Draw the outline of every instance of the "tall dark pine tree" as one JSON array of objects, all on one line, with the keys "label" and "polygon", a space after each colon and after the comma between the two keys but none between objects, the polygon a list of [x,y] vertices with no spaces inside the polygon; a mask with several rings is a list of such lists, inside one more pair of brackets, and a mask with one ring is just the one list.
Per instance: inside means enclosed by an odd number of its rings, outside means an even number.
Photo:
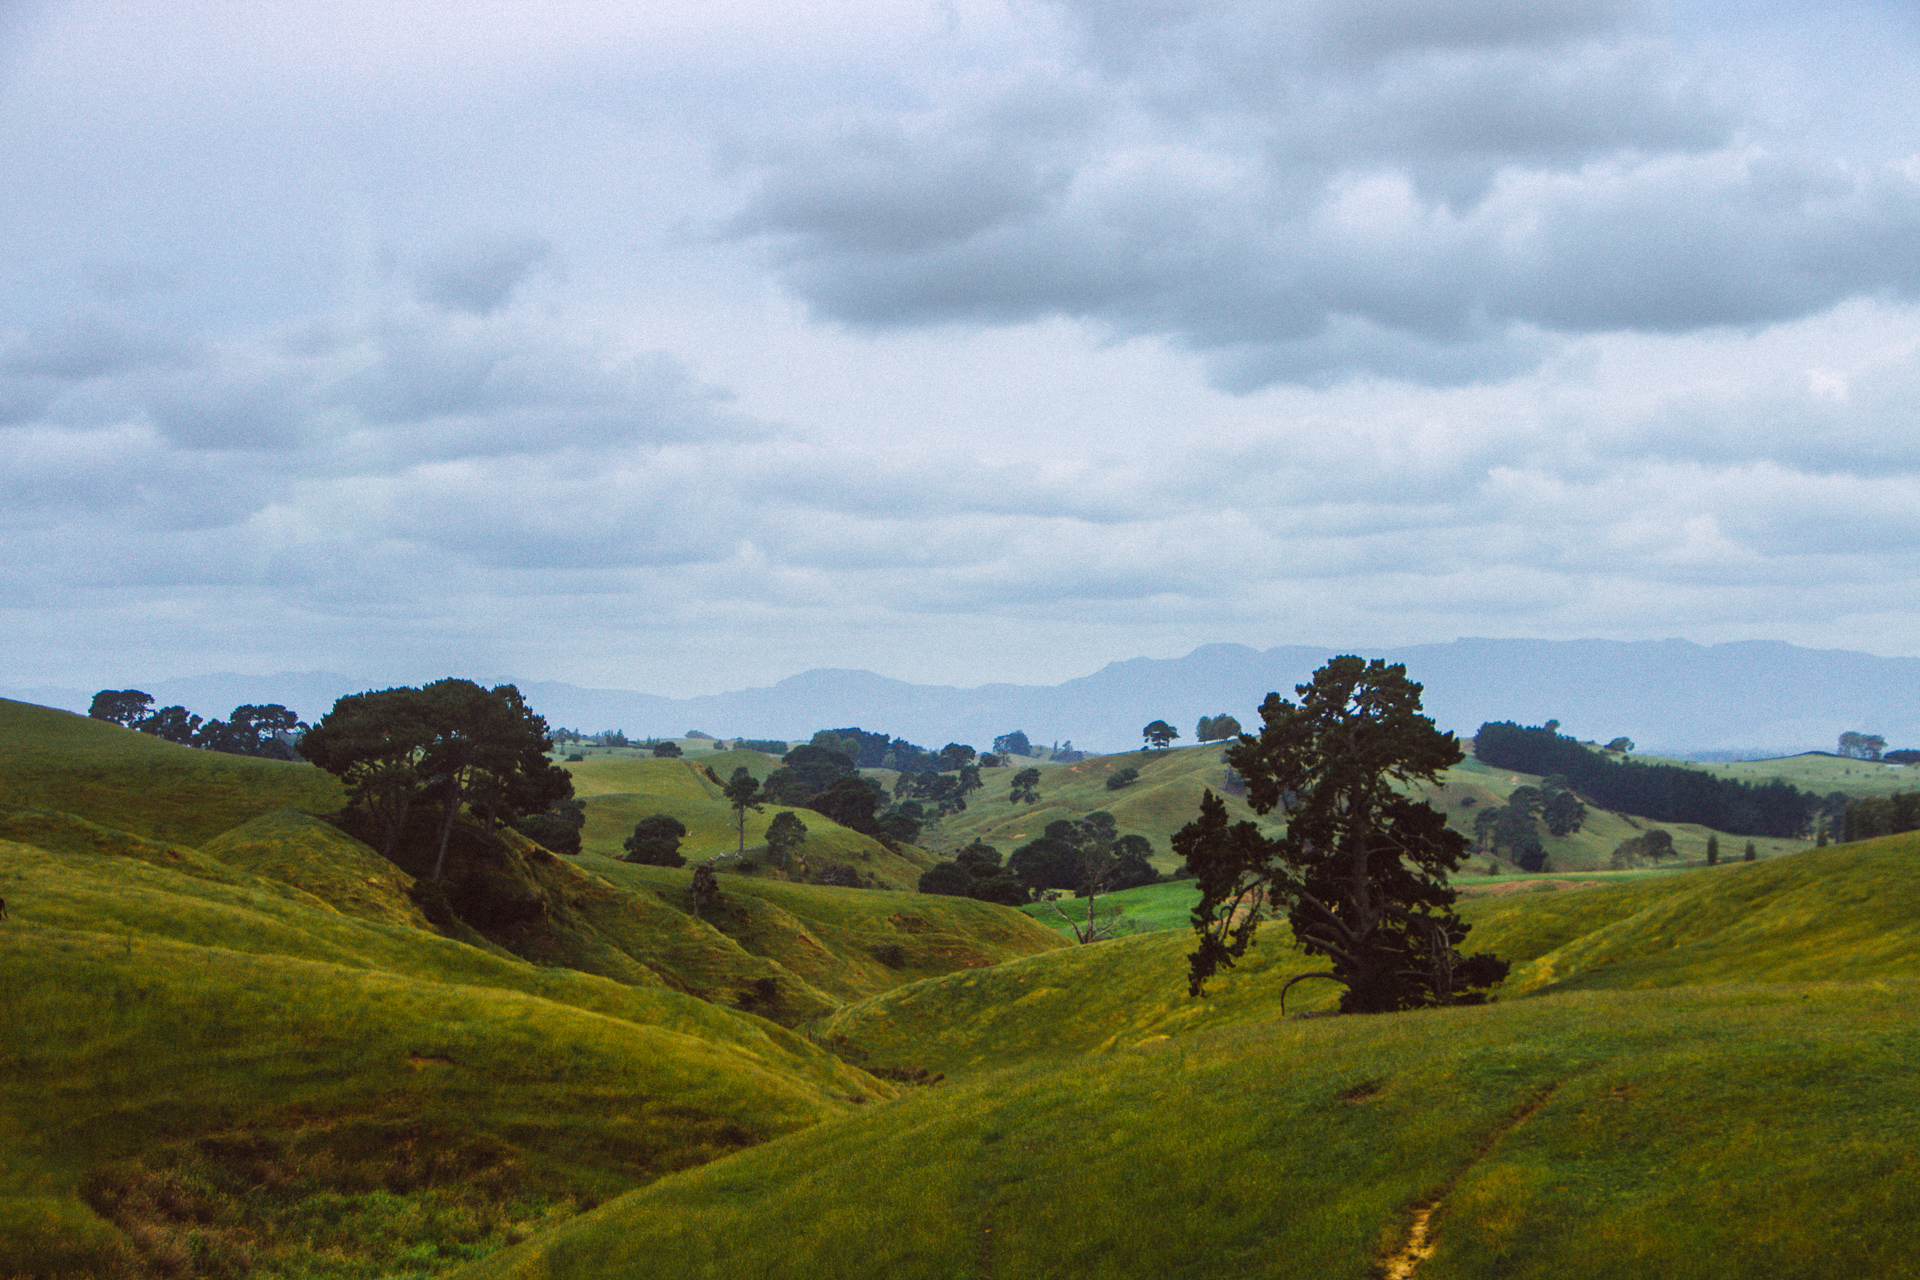
[{"label": "tall dark pine tree", "polygon": [[1228,750],[1229,763],[1247,781],[1249,801],[1258,813],[1284,813],[1287,829],[1278,839],[1265,837],[1250,823],[1226,824],[1223,804],[1208,792],[1200,820],[1176,835],[1175,846],[1196,874],[1203,896],[1192,917],[1201,945],[1191,957],[1190,988],[1195,994],[1222,964],[1230,965],[1254,939],[1250,906],[1258,896],[1286,908],[1295,937],[1308,954],[1327,957],[1331,968],[1292,979],[1322,978],[1342,984],[1342,1012],[1382,1012],[1426,1005],[1478,1002],[1484,988],[1504,978],[1509,965],[1489,955],[1460,956],[1469,927],[1450,910],[1456,895],[1444,880],[1465,858],[1469,845],[1431,806],[1406,798],[1403,784],[1427,780],[1465,757],[1453,735],[1440,733],[1420,711],[1420,685],[1407,679],[1404,666],[1342,655],[1297,688],[1298,705],[1271,693],[1261,707],[1261,734]]}]

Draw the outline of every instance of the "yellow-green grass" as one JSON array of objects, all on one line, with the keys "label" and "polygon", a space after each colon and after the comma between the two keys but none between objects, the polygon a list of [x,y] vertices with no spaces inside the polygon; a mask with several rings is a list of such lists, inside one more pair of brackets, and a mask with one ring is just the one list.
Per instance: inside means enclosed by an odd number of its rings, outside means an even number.
[{"label": "yellow-green grass", "polygon": [[289,885],[240,873],[224,884],[122,857],[64,853],[0,841],[0,881],[10,917],[0,925],[8,1017],[0,1027],[0,1152],[0,1274],[59,1271],[111,1253],[116,1237],[77,1197],[83,1175],[107,1162],[222,1133],[294,1133],[346,1123],[388,1128],[387,1144],[405,1148],[410,1125],[458,1146],[482,1142],[546,1187],[594,1197],[828,1116],[886,1088],[769,1022],[657,987],[638,988],[562,969],[540,969],[410,928],[352,918]]},{"label": "yellow-green grass", "polygon": [[[1200,900],[1196,880],[1184,879],[1128,889],[1100,896],[1093,907],[1096,922],[1117,911],[1117,934],[1189,928],[1191,912]],[[1088,900],[1064,896],[1054,901],[1027,903],[1018,910],[1070,940],[1076,927],[1084,928],[1087,922]]]},{"label": "yellow-green grass", "polygon": [[[1097,756],[1066,765],[1015,758],[1006,766],[981,770],[982,789],[970,796],[967,810],[943,819],[929,830],[923,843],[948,855],[977,838],[1009,855],[1023,844],[1040,836],[1051,821],[1079,818],[1101,809],[1113,814],[1120,833],[1142,835],[1154,846],[1153,865],[1166,872],[1179,865],[1170,848],[1171,835],[1196,817],[1204,790],[1223,794],[1232,818],[1256,818],[1241,798],[1222,793],[1227,771],[1220,744],[1179,749]],[[1039,769],[1038,802],[1017,804],[1009,799],[1011,778],[1029,766]],[[1127,768],[1139,770],[1139,780],[1117,791],[1106,788],[1106,779]]]},{"label": "yellow-green grass", "polygon": [[[676,818],[688,828],[681,850],[691,863],[722,857],[739,851],[742,837],[734,825],[734,812],[719,786],[705,776],[706,759],[660,759],[639,756],[571,764],[576,794],[586,802],[586,825],[582,833],[583,850],[621,858],[624,843],[640,820],[662,813]],[[850,830],[815,812],[795,809],[808,831],[800,852],[810,864],[839,863],[847,865],[885,887],[911,890],[934,859],[910,845],[894,851],[870,837]],[[744,840],[748,852],[758,864],[766,864],[765,831],[784,806],[768,806],[748,812]],[[764,778],[779,763],[755,751],[710,752],[721,761],[714,771],[724,778],[743,763]]]},{"label": "yellow-green grass", "polygon": [[249,758],[193,749],[65,711],[0,698],[0,802],[67,813],[153,839],[192,846],[257,815],[286,806],[313,813],[333,812],[345,801],[337,779],[309,765]]},{"label": "yellow-green grass", "polygon": [[[1472,928],[1466,951],[1489,951],[1515,965],[1499,999],[1545,990],[1920,977],[1920,835],[1908,835],[1747,864],[1618,880],[1586,888],[1470,900],[1460,910]],[[850,1005],[814,1027],[815,1035],[853,1060],[877,1066],[967,1071],[1277,1016],[1279,988],[1292,976],[1326,966],[1297,952],[1283,922],[1270,922],[1237,967],[1210,981],[1205,1000],[1188,999],[1184,979],[1193,937],[1183,930],[1165,930],[1067,949],[983,971],[924,981]],[[1289,1012],[1329,1008],[1338,992],[1333,983],[1315,980],[1294,988],[1287,1002]]]},{"label": "yellow-green grass", "polygon": [[902,1099],[653,1184],[457,1273],[459,1280],[614,1280],[658,1276],[919,1280],[957,1276],[1211,1278],[1247,1275],[1362,1280],[1404,1241],[1415,1206],[1439,1197],[1426,1277],[1835,1277],[1912,1274],[1920,1261],[1920,1094],[1909,1065],[1920,1043],[1919,987],[1908,981],[1884,989],[1819,985],[1661,992],[1585,992],[1480,1007],[1377,1017],[1250,1023],[951,1079]]},{"label": "yellow-green grass", "polygon": [[[682,935],[660,930],[654,935],[663,942],[684,937],[678,945],[698,952],[716,972],[716,987],[731,979],[737,992],[742,983],[730,975],[777,976],[784,1005],[787,976],[836,1006],[934,974],[980,968],[1061,946],[1059,938],[1008,908],[970,900],[919,894],[799,884],[757,876],[720,875],[721,899]],[[689,912],[691,869],[642,866],[587,854],[578,863],[641,903],[655,902]],[[717,931],[732,950],[722,950],[691,930]],[[692,955],[678,955],[670,962],[682,973],[695,961]],[[815,1007],[804,1014],[809,1017],[828,1011]],[[749,955],[760,968],[745,970]]]},{"label": "yellow-green grass", "polygon": [[0,807],[0,839],[38,846],[45,849],[131,858],[198,877],[225,883],[237,882],[236,873],[222,862],[195,849],[151,839],[65,813],[29,807]]},{"label": "yellow-green grass", "polygon": [[1677,761],[1658,761],[1709,772],[1715,776],[1758,784],[1779,780],[1822,797],[1837,791],[1859,798],[1920,790],[1920,769],[1816,753],[1808,753],[1782,758],[1724,763]]},{"label": "yellow-green grass", "polygon": [[377,922],[431,930],[431,924],[409,894],[415,880],[368,846],[312,816],[290,809],[280,809],[257,817],[204,843],[201,852],[230,866],[299,887],[347,915]]},{"label": "yellow-green grass", "polygon": [[[1909,833],[1759,862],[1691,872],[1622,886],[1553,895],[1550,909],[1588,917],[1568,924],[1569,941],[1509,978],[1511,990],[1665,987],[1721,983],[1834,981],[1865,982],[1920,974],[1920,833]],[[1617,910],[1617,905],[1639,905],[1633,912],[1600,924],[1592,913]],[[1498,937],[1502,912],[1488,910],[1483,936]],[[1523,920],[1531,906],[1514,903],[1505,910]]]}]

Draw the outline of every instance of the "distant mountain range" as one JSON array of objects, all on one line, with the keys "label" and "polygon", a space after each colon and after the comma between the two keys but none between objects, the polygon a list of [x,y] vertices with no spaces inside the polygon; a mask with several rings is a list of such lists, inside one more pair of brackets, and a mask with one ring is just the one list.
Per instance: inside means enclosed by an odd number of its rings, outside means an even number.
[{"label": "distant mountain range", "polygon": [[[1780,755],[1832,747],[1843,730],[1881,734],[1893,746],[1920,746],[1920,660],[1754,641],[1705,646],[1678,640],[1643,642],[1466,639],[1365,653],[1401,663],[1425,686],[1425,707],[1440,726],[1470,736],[1484,720],[1561,721],[1562,732],[1599,742],[1626,735],[1644,752],[1678,755]],[[1049,687],[997,684],[968,688],[912,684],[860,670],[814,669],[762,688],[680,699],[623,690],[596,690],[558,682],[518,682],[531,705],[555,725],[591,731],[616,727],[635,737],[680,735],[693,728],[727,737],[801,738],[819,729],[853,726],[903,736],[929,748],[960,740],[986,750],[994,737],[1018,729],[1042,745],[1068,741],[1085,750],[1112,751],[1139,746],[1142,725],[1165,718],[1190,737],[1198,717],[1226,712],[1253,728],[1259,703],[1269,690],[1287,695],[1337,650],[1299,645],[1264,650],[1217,643],[1176,659],[1137,659],[1112,663],[1091,675]],[[339,695],[393,683],[321,671],[267,676],[207,675],[143,685],[163,706],[177,703],[206,716],[222,716],[241,703],[281,703],[317,720]],[[0,687],[6,697],[84,712],[95,690]]]}]

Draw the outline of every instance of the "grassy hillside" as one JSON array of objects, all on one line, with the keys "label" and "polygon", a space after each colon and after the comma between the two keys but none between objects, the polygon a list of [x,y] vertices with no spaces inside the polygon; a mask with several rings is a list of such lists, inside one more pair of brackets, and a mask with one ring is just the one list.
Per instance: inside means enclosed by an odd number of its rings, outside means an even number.
[{"label": "grassy hillside", "polygon": [[[576,796],[585,801],[587,820],[583,833],[583,849],[612,858],[622,857],[624,842],[641,819],[661,813],[677,818],[689,829],[681,847],[690,864],[735,853],[740,842],[730,805],[706,772],[709,767],[723,780],[743,766],[762,780],[780,766],[777,759],[752,750],[691,752],[683,759],[657,758],[642,754],[602,755],[565,765],[574,780]],[[911,845],[896,851],[811,811],[795,810],[809,831],[800,852],[814,868],[830,863],[850,866],[878,887],[911,890],[934,859]],[[763,865],[765,830],[784,806],[769,806],[748,814],[745,840],[749,855]]]},{"label": "grassy hillside", "polygon": [[[500,1243],[526,1214],[537,1217],[818,1120],[886,1090],[772,1024],[665,989],[629,986],[562,969],[541,969],[410,928],[353,918],[293,886],[240,874],[226,885],[132,859],[54,851],[0,842],[0,879],[10,916],[0,927],[10,1014],[0,1032],[7,1084],[0,1091],[0,1257],[22,1274],[61,1270],[137,1247],[151,1267],[182,1251],[211,1214],[232,1257],[263,1251],[303,1275],[302,1205],[316,1193],[334,1197],[336,1227],[393,1236],[392,1216],[466,1206]],[[409,1203],[380,1198],[390,1164]],[[124,1237],[98,1218],[122,1196]],[[403,1245],[434,1235],[415,1222]]]},{"label": "grassy hillside", "polygon": [[1839,790],[1857,798],[1920,790],[1920,768],[1858,760],[1813,752],[1767,760],[1720,763],[1706,763],[1683,761],[1664,762],[1705,771],[1718,777],[1759,784],[1780,780],[1821,797]]},{"label": "grassy hillside", "polygon": [[1427,1277],[1847,1276],[1904,1273],[1920,1265],[1920,1244],[1905,1227],[1920,1206],[1920,1114],[1904,1061],[1920,1044],[1910,985],[1889,991],[1824,988],[1590,994],[1392,1017],[1251,1023],[955,1080],[643,1189],[460,1273],[461,1280],[661,1275],[799,1277],[1221,1277],[1248,1274],[1361,1280],[1405,1243],[1415,1210],[1437,1200]]},{"label": "grassy hillside", "polygon": [[[516,835],[457,824],[443,885],[426,893],[434,814],[418,813],[393,862],[290,801],[331,809],[341,796],[317,770],[199,753],[64,713],[0,705],[0,753],[10,804],[0,810],[0,959],[9,977],[0,1045],[0,1275],[377,1277],[432,1274],[639,1183],[887,1097],[891,1088],[782,1028],[904,981],[1058,946],[1049,933],[1004,908],[729,876],[721,910],[696,919],[679,874],[596,858],[562,859]],[[620,768],[674,781],[673,761],[627,760]],[[683,792],[705,796],[705,782],[682,767]]]},{"label": "grassy hillside", "polygon": [[[1145,836],[1154,846],[1153,864],[1165,873],[1178,866],[1169,846],[1172,834],[1194,818],[1206,788],[1221,793],[1227,770],[1219,744],[1152,752],[1129,752],[1091,758],[1065,765],[1014,757],[1010,765],[981,770],[982,789],[969,798],[969,809],[944,819],[928,831],[925,843],[945,856],[979,838],[1007,855],[1026,842],[1039,837],[1048,823],[1064,818],[1073,819],[1102,809],[1113,814],[1121,833]],[[1008,797],[1012,776],[1029,766],[1040,770],[1039,799],[1035,804],[1014,804]],[[1138,780],[1120,790],[1108,790],[1105,780],[1129,767],[1140,771]],[[1240,798],[1227,795],[1228,812],[1236,819],[1255,817]]]},{"label": "grassy hillside", "polygon": [[[809,1019],[831,1008],[935,974],[978,969],[1065,945],[1056,935],[1008,908],[959,898],[794,884],[760,877],[721,875],[722,899],[702,922],[763,967],[753,974],[789,975],[827,1003],[824,1008],[809,1008],[802,1015]],[[655,900],[690,906],[687,892],[692,870],[642,866],[586,855],[580,863],[640,902]],[[683,973],[689,961],[683,957],[675,962]]]},{"label": "grassy hillside", "polygon": [[[1163,931],[917,983],[849,1007],[819,1025],[822,1042],[875,1066],[945,1072],[947,1079],[883,1106],[646,1188],[460,1274],[462,1280],[620,1275],[1071,1276],[1370,1276],[1407,1243],[1417,1214],[1432,1234],[1421,1276],[1851,1276],[1920,1270],[1920,1242],[1903,1228],[1920,1206],[1920,1092],[1905,1065],[1920,1045],[1919,837],[1907,836],[1750,865],[1624,879],[1592,889],[1476,900],[1474,941],[1520,961],[1505,999],[1486,1007],[1364,1018],[1276,1020],[1275,993],[1304,963],[1277,928],[1201,1002],[1183,995],[1185,936]],[[1332,999],[1318,985],[1294,990],[1309,1007]]]},{"label": "grassy hillside", "polygon": [[192,846],[260,814],[286,807],[320,814],[338,809],[345,799],[337,779],[309,765],[253,759],[186,748],[106,722],[35,705],[0,699],[0,797],[11,804],[66,813],[154,839]]}]

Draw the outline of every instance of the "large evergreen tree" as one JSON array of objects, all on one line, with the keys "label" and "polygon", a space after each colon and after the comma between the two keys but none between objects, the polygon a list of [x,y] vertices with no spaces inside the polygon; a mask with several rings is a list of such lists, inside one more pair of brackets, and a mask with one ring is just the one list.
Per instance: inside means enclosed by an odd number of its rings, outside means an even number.
[{"label": "large evergreen tree", "polygon": [[1478,990],[1504,978],[1508,965],[1486,954],[1463,958],[1458,949],[1470,929],[1450,909],[1456,895],[1444,880],[1465,859],[1469,844],[1430,806],[1407,798],[1403,784],[1428,780],[1464,757],[1457,742],[1420,713],[1420,685],[1407,679],[1404,666],[1342,655],[1297,688],[1298,704],[1270,694],[1261,707],[1263,727],[1257,738],[1229,748],[1229,761],[1247,783],[1250,802],[1258,813],[1284,813],[1288,827],[1279,838],[1266,837],[1250,822],[1228,825],[1222,801],[1207,792],[1200,819],[1176,835],[1175,847],[1199,879],[1203,897],[1193,916],[1200,947],[1191,957],[1190,989],[1197,994],[1209,976],[1242,954],[1253,939],[1252,909],[1261,898],[1286,909],[1295,937],[1308,954],[1328,957],[1330,969],[1292,979],[1325,978],[1343,985],[1342,1012],[1376,1012],[1484,999]]}]

